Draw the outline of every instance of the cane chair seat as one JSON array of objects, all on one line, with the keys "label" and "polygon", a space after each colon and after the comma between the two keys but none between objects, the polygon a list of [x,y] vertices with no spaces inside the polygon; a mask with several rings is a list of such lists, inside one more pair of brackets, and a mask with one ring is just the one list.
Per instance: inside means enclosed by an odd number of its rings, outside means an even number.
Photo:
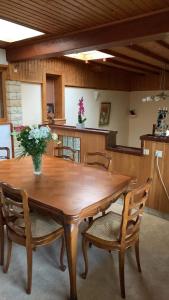
[{"label": "cane chair seat", "polygon": [[[52,234],[53,233],[56,231],[57,231],[63,227],[60,225],[53,219],[49,216],[42,215],[41,213],[37,212],[31,212],[30,215],[31,226],[32,238],[38,238],[43,237],[46,235]],[[22,228],[24,228],[24,223],[23,219],[18,219],[13,223],[16,225]]]},{"label": "cane chair seat", "polygon": [[99,239],[107,241],[111,241],[118,240],[119,238],[121,222],[121,216],[112,212],[110,212],[105,215],[96,219],[88,229],[86,232],[86,235],[88,235],[96,237]]}]

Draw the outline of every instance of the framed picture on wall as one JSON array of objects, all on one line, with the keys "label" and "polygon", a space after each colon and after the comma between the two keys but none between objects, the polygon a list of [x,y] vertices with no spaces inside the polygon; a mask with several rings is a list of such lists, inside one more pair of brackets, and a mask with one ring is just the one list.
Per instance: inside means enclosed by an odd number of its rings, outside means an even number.
[{"label": "framed picture on wall", "polygon": [[111,107],[111,103],[109,102],[102,102],[100,106],[100,111],[99,122],[99,126],[106,125],[110,124],[109,123],[110,115]]}]

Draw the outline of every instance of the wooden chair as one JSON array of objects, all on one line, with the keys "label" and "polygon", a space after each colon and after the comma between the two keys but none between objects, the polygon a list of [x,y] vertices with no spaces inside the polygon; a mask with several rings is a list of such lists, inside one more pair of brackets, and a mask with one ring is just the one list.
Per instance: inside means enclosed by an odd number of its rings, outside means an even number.
[{"label": "wooden chair", "polygon": [[10,159],[10,149],[7,147],[0,147],[0,152],[3,151],[3,152],[6,151],[6,155],[1,155],[0,153],[0,159]]},{"label": "wooden chair", "polygon": [[100,167],[106,170],[110,171],[111,169],[111,159],[106,153],[98,152],[87,152],[85,155],[84,159],[84,163],[87,165]]},{"label": "wooden chair", "polygon": [[50,217],[42,214],[38,212],[29,212],[28,197],[26,191],[14,188],[10,186],[5,183],[0,183],[0,194],[2,213],[3,217],[5,221],[7,232],[7,258],[4,264],[4,274],[8,271],[11,255],[12,246],[12,242],[19,244],[26,247],[27,259],[27,286],[26,290],[29,295],[31,293],[32,281],[32,250],[39,246],[47,245],[53,242],[57,239],[62,238],[62,243],[60,257],[60,268],[63,272],[66,269],[63,263],[64,247],[65,249],[64,240],[64,228],[60,225]]},{"label": "wooden chair", "polygon": [[[75,161],[75,157],[76,153],[80,152],[77,150],[72,149],[71,147],[65,146],[57,146],[55,147],[54,148],[54,156],[57,157],[63,158],[66,159],[73,161]],[[63,153],[66,151],[66,154]]]},{"label": "wooden chair", "polygon": [[85,264],[85,272],[81,275],[85,279],[87,275],[88,271],[88,263],[87,252],[88,244],[91,243],[96,246],[103,249],[110,251],[115,250],[119,251],[119,269],[121,292],[121,296],[125,298],[124,266],[125,252],[128,248],[134,246],[135,248],[136,259],[139,272],[141,272],[140,260],[139,255],[139,235],[141,219],[143,214],[143,210],[148,196],[151,183],[152,179],[148,179],[147,183],[132,191],[128,192],[125,198],[122,216],[119,215],[112,212],[108,212],[107,214],[96,219],[92,222],[86,230],[82,233],[83,237],[82,244],[84,258]]},{"label": "wooden chair", "polygon": [[[110,157],[105,153],[99,152],[86,152],[84,158],[84,163],[85,165],[94,166],[101,168],[108,171],[111,171],[111,166],[112,162]],[[88,220],[90,224],[93,220],[93,217],[89,217]],[[103,216],[105,213],[106,212],[102,212]],[[91,248],[91,244],[90,242],[90,246]],[[86,222],[86,219],[85,220]]]}]

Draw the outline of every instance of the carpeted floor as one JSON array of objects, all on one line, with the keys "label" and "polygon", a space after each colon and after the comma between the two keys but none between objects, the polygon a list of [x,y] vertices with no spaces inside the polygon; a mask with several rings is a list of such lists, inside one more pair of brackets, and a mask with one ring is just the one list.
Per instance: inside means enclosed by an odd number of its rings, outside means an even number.
[{"label": "carpeted floor", "polygon": [[[126,283],[126,296],[127,300],[169,300],[169,221],[145,213],[143,219],[140,239],[141,245],[141,262],[143,273],[139,274],[136,267],[134,251],[130,248],[126,254],[125,275]],[[0,270],[0,300],[64,300],[68,299],[69,291],[69,284],[68,269],[64,272],[59,270],[59,253],[60,245],[59,241],[51,246],[38,248],[34,253],[33,270],[33,286],[31,295],[27,295],[24,291],[26,274],[26,260],[25,249],[20,246],[14,245],[13,250],[12,259],[8,274],[3,274],[1,267]],[[118,270],[118,256],[115,252],[111,254],[93,247],[89,251],[89,273],[86,280],[81,279],[80,274],[83,269],[83,260],[81,250],[81,242],[79,237],[79,244],[77,274],[78,300],[121,300],[120,294]],[[121,205],[117,204],[113,204],[113,209],[117,211],[121,210]],[[65,254],[65,263],[67,263]]]}]

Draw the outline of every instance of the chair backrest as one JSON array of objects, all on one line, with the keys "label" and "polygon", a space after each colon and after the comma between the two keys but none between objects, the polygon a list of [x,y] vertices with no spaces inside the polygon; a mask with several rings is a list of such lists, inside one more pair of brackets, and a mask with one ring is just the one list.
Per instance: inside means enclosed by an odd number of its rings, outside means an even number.
[{"label": "chair backrest", "polygon": [[[0,159],[10,159],[10,149],[7,147],[0,147]],[[2,152],[3,153],[5,150],[6,154],[5,155],[3,154],[1,154],[1,150]]]},{"label": "chair backrest", "polygon": [[75,155],[78,154],[78,150],[75,150],[70,147],[66,146],[57,146],[55,147],[54,148],[54,153],[53,153],[55,157],[58,157],[67,159],[73,161],[75,161]]},{"label": "chair backrest", "polygon": [[85,155],[84,159],[84,163],[87,165],[89,165],[98,166],[110,171],[111,167],[111,159],[106,153],[98,152],[87,152]]},{"label": "chair backrest", "polygon": [[31,224],[29,215],[28,196],[26,192],[26,191],[19,189],[14,188],[9,185],[5,183],[0,182],[0,201],[2,212],[5,222],[8,228],[17,234],[23,237],[24,236],[28,240],[32,239],[31,238]]},{"label": "chair backrest", "polygon": [[124,205],[123,209],[121,227],[119,240],[121,244],[131,240],[137,238],[139,233],[141,220],[142,218],[143,213],[146,201],[147,201],[149,194],[150,186],[151,188],[152,179],[148,179],[146,183],[135,189],[131,191],[129,191],[125,197],[124,201]]}]

